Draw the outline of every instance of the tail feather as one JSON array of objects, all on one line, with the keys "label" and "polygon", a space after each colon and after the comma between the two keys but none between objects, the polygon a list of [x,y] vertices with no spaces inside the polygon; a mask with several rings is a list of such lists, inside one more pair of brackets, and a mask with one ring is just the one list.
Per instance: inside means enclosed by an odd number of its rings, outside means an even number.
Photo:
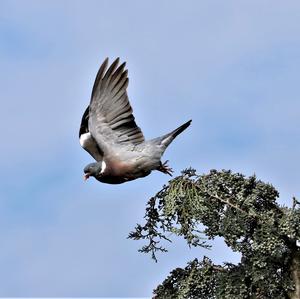
[{"label": "tail feather", "polygon": [[162,135],[162,139],[161,143],[166,147],[181,133],[188,127],[189,127],[192,121],[193,120],[189,120],[189,121],[185,123],[173,131],[163,136]]},{"label": "tail feather", "polygon": [[171,134],[173,138],[175,138],[181,133],[188,127],[189,127],[192,121],[193,120],[189,120],[189,121],[185,123],[170,133]]}]

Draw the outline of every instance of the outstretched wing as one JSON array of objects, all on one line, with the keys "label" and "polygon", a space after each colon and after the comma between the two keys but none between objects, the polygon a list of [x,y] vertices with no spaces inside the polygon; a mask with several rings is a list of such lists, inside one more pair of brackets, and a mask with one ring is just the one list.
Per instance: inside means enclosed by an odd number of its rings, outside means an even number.
[{"label": "outstretched wing", "polygon": [[125,143],[135,145],[142,143],[144,139],[143,133],[136,123],[132,113],[133,111],[128,99],[127,92],[126,90],[128,85],[127,69],[125,71],[125,62],[119,66],[119,58],[116,59],[107,70],[108,62],[108,58],[106,58],[99,70],[96,77],[92,92],[91,100],[88,113],[88,127],[89,131],[96,142],[99,148],[103,152],[109,152],[112,148]]}]

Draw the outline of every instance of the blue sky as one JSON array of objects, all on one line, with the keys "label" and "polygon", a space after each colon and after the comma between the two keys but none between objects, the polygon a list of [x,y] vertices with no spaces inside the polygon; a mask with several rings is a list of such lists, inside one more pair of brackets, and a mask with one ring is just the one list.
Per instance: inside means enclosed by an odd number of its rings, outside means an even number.
[{"label": "blue sky", "polygon": [[255,173],[259,179],[272,183],[280,192],[280,203],[290,204],[292,196],[299,196],[300,106],[300,86],[298,81],[300,65],[300,5],[298,1],[281,2],[267,1],[83,1],[0,1],[0,74],[2,115],[0,120],[2,128],[0,206],[0,296],[119,297],[150,297],[153,289],[177,266],[184,267],[187,261],[195,257],[209,256],[217,263],[224,261],[238,261],[239,257],[224,246],[222,240],[215,240],[213,250],[188,249],[181,239],[175,239],[169,247],[169,253],[160,256],[157,265],[149,257],[136,251],[144,244],[125,239],[137,222],[142,223],[146,201],[170,179],[157,171],[146,178],[118,186],[105,185],[92,180],[82,182],[82,168],[93,159],[80,148],[77,136],[81,116],[88,102],[97,68],[106,56],[127,61],[130,80],[128,92],[137,122],[148,139],[164,134],[192,117],[192,126],[175,140],[164,155],[177,174],[186,167],[193,166],[202,174],[212,169],[230,169],[249,175]]}]

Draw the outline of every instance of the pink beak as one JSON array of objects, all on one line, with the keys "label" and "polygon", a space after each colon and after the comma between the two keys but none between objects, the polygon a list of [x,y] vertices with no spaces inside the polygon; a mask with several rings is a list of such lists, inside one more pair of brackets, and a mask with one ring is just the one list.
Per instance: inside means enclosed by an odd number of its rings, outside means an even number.
[{"label": "pink beak", "polygon": [[85,174],[83,178],[85,182],[90,176],[89,174]]}]

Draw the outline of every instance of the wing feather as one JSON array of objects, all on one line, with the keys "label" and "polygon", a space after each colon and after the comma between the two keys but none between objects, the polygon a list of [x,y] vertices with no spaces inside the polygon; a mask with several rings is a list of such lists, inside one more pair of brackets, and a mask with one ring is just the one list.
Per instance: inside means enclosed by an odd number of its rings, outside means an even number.
[{"label": "wing feather", "polygon": [[106,58],[99,69],[99,70],[96,76],[92,91],[92,97],[97,96],[96,92],[97,94],[101,85],[101,80],[106,69],[108,64],[108,58]]},{"label": "wing feather", "polygon": [[97,74],[93,88],[89,109],[88,118],[89,118],[88,123],[89,130],[97,143],[101,151],[105,152],[111,150],[111,147],[120,144],[130,144],[135,145],[144,142],[145,139],[141,130],[136,124],[132,109],[127,94],[127,88],[129,81],[128,77],[128,72],[125,68],[126,63],[125,62],[118,66],[119,62],[119,57],[107,69],[108,63],[108,59],[105,59]]}]

